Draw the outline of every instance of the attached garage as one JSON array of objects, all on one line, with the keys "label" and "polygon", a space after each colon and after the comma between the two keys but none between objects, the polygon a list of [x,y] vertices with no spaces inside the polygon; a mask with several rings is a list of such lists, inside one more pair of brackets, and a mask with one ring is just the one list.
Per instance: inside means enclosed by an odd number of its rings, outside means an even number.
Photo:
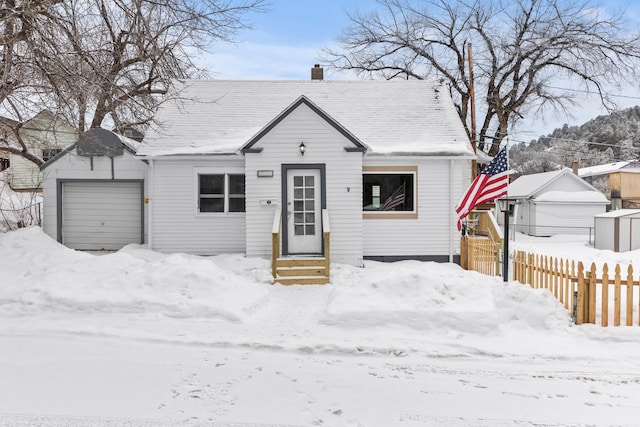
[{"label": "attached garage", "polygon": [[147,181],[148,164],[134,155],[140,143],[104,129],[94,129],[82,135],[77,142],[42,166],[44,202],[43,207],[43,228],[46,233],[68,247],[80,250],[117,250],[129,244],[146,244],[146,228],[148,209]]},{"label": "attached garage", "polygon": [[124,180],[94,181],[63,181],[58,181],[59,189],[60,228],[59,234],[62,238],[62,243],[71,248],[83,250],[117,250],[130,243],[142,243],[144,226],[143,221],[143,181]]}]

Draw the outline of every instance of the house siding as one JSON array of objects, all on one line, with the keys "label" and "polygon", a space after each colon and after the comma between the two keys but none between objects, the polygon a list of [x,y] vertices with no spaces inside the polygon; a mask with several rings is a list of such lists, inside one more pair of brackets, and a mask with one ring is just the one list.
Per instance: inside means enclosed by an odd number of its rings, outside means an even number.
[{"label": "house siding", "polygon": [[380,259],[409,258],[443,260],[454,254],[459,254],[459,235],[456,228],[455,205],[470,182],[469,161],[419,157],[398,157],[394,158],[365,158],[364,166],[417,166],[417,184],[418,190],[417,219],[391,219],[387,218],[371,219],[364,219],[364,254],[365,258]]},{"label": "house siding", "polygon": [[[77,131],[59,120],[56,120],[47,114],[37,116],[26,124],[26,128],[21,132],[30,153],[42,158],[43,152],[43,148],[52,149],[64,149],[77,141],[78,135]],[[16,190],[34,189],[42,187],[43,176],[40,173],[39,166],[21,156],[10,154],[11,176],[10,186]]]},{"label": "house siding", "polygon": [[[329,213],[331,232],[330,236],[331,242],[330,248],[332,261],[362,266],[362,217],[361,213],[362,187],[362,153],[344,151],[348,147],[353,147],[353,143],[308,107],[303,104],[293,111],[259,141],[255,144],[254,148],[264,148],[260,153],[246,153],[247,203],[246,247],[248,256],[271,257],[271,233],[274,217],[275,207],[282,205],[282,174],[281,165],[300,165],[323,164],[326,172],[326,206]],[[273,170],[273,177],[263,178],[257,176],[258,170]],[[307,150],[303,156],[299,151],[299,145],[303,140]],[[278,202],[268,205],[262,202],[268,200]],[[283,215],[286,215],[286,207],[282,207]]]},{"label": "house siding", "polygon": [[197,212],[198,194],[197,173],[223,174],[227,173],[240,174],[244,173],[243,159],[239,156],[223,156],[198,159],[171,160],[154,160],[150,180],[153,184],[151,191],[151,249],[163,252],[180,252],[201,255],[214,255],[226,253],[245,253],[245,213],[213,213],[201,214]]},{"label": "house siding", "polygon": [[[535,235],[535,229],[536,219],[534,205],[528,200],[524,200],[517,205],[516,218],[514,219],[515,223],[515,230],[522,233],[526,234]],[[502,219],[500,219],[501,226],[503,223]]]},{"label": "house siding", "polygon": [[594,229],[594,216],[605,212],[606,208],[605,204],[595,204],[581,203],[577,204],[561,203],[538,203],[534,205],[536,221],[534,229],[535,236],[551,236],[557,234],[593,235]]},{"label": "house siding", "polygon": [[[147,194],[147,165],[125,150],[124,155],[113,158],[113,176],[112,172],[112,166],[110,158],[104,157],[94,157],[92,170],[90,158],[78,156],[75,150],[71,150],[44,169],[42,173],[43,179],[43,191],[45,195],[43,202],[43,228],[46,233],[56,240],[60,241],[58,234],[58,219],[57,206],[59,202],[57,195],[57,180],[144,180],[144,194]],[[147,223],[147,209],[145,204],[142,222]],[[145,232],[144,241],[148,237]]]},{"label": "house siding", "polygon": [[[21,156],[10,154],[11,178],[10,184],[13,190],[33,189],[41,187],[41,176],[39,172],[39,167],[34,163]],[[36,155],[41,157],[42,150],[31,150]]]}]

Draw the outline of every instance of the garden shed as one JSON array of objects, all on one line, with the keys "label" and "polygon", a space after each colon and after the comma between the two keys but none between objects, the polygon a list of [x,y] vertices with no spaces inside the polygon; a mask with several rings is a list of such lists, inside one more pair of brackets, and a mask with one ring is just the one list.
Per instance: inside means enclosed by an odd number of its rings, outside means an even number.
[{"label": "garden shed", "polygon": [[594,244],[597,249],[611,250],[617,252],[623,252],[638,249],[640,249],[640,209],[621,209],[600,214],[595,217],[595,240]]}]

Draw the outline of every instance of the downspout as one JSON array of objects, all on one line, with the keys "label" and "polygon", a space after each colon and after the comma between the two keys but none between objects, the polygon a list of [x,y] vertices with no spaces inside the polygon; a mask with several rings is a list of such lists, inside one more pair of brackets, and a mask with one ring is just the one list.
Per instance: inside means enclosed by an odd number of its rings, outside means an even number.
[{"label": "downspout", "polygon": [[148,193],[147,202],[147,211],[148,219],[147,217],[148,231],[147,241],[148,243],[148,249],[153,251],[153,203],[154,181],[154,160],[150,158],[149,163],[149,173],[148,186],[147,195]]},{"label": "downspout", "polygon": [[449,263],[453,263],[453,234],[452,230],[454,226],[453,221],[453,213],[455,209],[453,194],[454,180],[453,178],[454,160],[450,158],[449,179],[449,193],[450,197],[449,204]]}]

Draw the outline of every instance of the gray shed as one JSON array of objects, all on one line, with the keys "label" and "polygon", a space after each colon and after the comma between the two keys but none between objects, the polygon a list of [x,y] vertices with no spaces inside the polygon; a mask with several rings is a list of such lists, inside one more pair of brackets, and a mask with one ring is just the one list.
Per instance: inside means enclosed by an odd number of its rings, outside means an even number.
[{"label": "gray shed", "polygon": [[595,217],[595,248],[600,249],[611,250],[617,252],[621,252],[640,249],[640,209],[621,209],[600,214]]}]

